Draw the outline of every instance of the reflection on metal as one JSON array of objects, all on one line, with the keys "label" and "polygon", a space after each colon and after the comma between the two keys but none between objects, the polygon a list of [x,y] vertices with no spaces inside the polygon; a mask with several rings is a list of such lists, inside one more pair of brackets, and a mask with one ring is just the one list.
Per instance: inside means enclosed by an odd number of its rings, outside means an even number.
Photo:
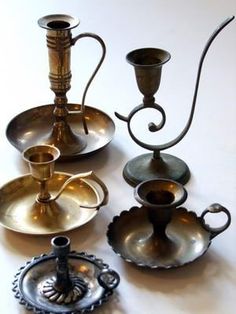
[{"label": "reflection on metal", "polygon": [[[165,269],[182,266],[193,261],[198,258],[206,252],[213,238],[225,230],[230,225],[231,219],[229,211],[219,204],[213,204],[206,209],[199,218],[194,212],[179,206],[187,199],[187,193],[183,187],[178,183],[171,180],[164,179],[144,181],[135,188],[135,198],[143,207],[133,207],[128,211],[124,211],[118,216],[114,217],[113,221],[109,225],[107,234],[108,242],[116,253],[128,262],[132,262],[139,266],[143,266],[153,268],[165,268]],[[206,224],[204,219],[207,213],[218,213],[223,211],[227,217],[227,221],[222,227],[216,228],[212,228]]]},{"label": "reflection on metal", "polygon": [[[12,119],[8,125],[6,134],[8,139],[14,147],[15,146],[19,151],[24,151],[29,146],[46,142],[46,140],[52,129],[54,124],[54,118],[53,113],[55,105],[44,105],[24,111]],[[87,146],[80,153],[68,156],[62,155],[60,156],[60,160],[68,160],[86,157],[99,151],[109,144],[112,139],[115,129],[114,123],[113,122],[108,115],[98,109],[87,106],[86,105],[85,116],[89,129],[89,134],[86,135]],[[83,132],[83,126],[79,115],[67,115],[67,121],[75,133],[82,134]],[[81,106],[74,104],[67,104],[67,108],[70,110],[80,110]],[[27,139],[25,138],[27,133]]]},{"label": "reflection on metal", "polygon": [[69,275],[69,270],[67,258],[70,251],[70,242],[69,238],[60,236],[53,238],[51,242],[52,246],[56,259],[56,277],[47,278],[43,283],[41,287],[41,292],[44,297],[48,298],[51,302],[59,304],[70,304],[75,302],[83,298],[85,294],[88,290],[88,286],[84,279],[80,276],[74,275]]},{"label": "reflection on metal", "polygon": [[[39,107],[31,109],[12,120],[7,129],[7,136],[9,140],[15,147],[21,151],[32,144],[47,144],[55,146],[61,151],[61,159],[69,159],[83,156],[97,151],[105,146],[111,141],[114,131],[114,124],[110,118],[102,112],[90,107],[87,114],[85,103],[86,95],[89,87],[104,60],[106,51],[105,45],[103,41],[98,35],[91,33],[82,33],[72,39],[71,29],[75,28],[80,22],[68,15],[58,15],[49,15],[38,20],[39,26],[47,30],[47,42],[49,62],[49,77],[51,90],[55,93],[54,106],[46,120],[43,120],[44,114],[39,110],[48,107]],[[102,55],[94,71],[85,88],[81,105],[74,106],[67,103],[67,98],[66,94],[70,88],[71,76],[71,48],[78,40],[83,38],[91,38],[96,40],[102,46]],[[29,126],[23,127],[19,126],[17,119],[19,118],[25,121],[29,121],[29,116],[36,118],[30,128]],[[104,125],[103,120],[107,120],[105,126],[107,128],[104,133],[96,136],[96,134],[88,135],[94,133]],[[73,118],[79,126],[73,127],[69,121],[71,116],[76,116]],[[98,112],[95,127],[92,119]],[[47,126],[46,134],[41,135],[46,131],[42,129]],[[19,128],[15,128],[16,124]]]},{"label": "reflection on metal", "polygon": [[170,54],[165,50],[154,48],[145,48],[132,51],[127,55],[127,61],[134,66],[137,84],[140,91],[144,96],[142,105],[137,106],[129,113],[128,117],[115,113],[119,119],[127,123],[128,131],[132,139],[140,146],[153,152],[154,153],[141,155],[129,161],[126,165],[123,172],[124,177],[128,183],[134,186],[143,181],[158,178],[166,178],[174,180],[184,184],[190,179],[190,172],[188,166],[180,159],[174,156],[160,152],[173,146],[180,142],[187,133],[191,125],[195,109],[196,102],[200,78],[203,62],[211,44],[220,31],[234,19],[234,16],[225,20],[214,32],[209,39],[202,53],[199,64],[195,88],[190,115],[185,127],[179,135],[174,139],[164,144],[158,145],[151,145],[143,142],[135,136],[131,128],[131,120],[137,112],[146,108],[153,108],[161,113],[162,119],[158,125],[151,121],[148,125],[149,132],[156,132],[163,128],[165,124],[166,118],[164,109],[159,105],[155,103],[154,95],[158,90],[160,83],[162,67],[170,58]]},{"label": "reflection on metal", "polygon": [[[106,301],[113,291],[118,285],[120,281],[119,275],[100,259],[86,253],[78,253],[74,251],[70,252],[70,239],[64,236],[57,236],[51,240],[53,251],[50,255],[44,254],[38,257],[35,257],[24,266],[20,268],[16,275],[13,284],[13,291],[20,304],[24,305],[26,309],[40,314],[55,313],[65,313],[70,314],[83,313],[91,311]],[[45,283],[50,283],[49,287]]]},{"label": "reflection on metal", "polygon": [[5,227],[12,230],[23,233],[36,234],[51,234],[69,230],[76,228],[84,224],[93,218],[97,213],[99,208],[107,204],[108,198],[108,191],[105,185],[92,171],[84,173],[73,175],[58,172],[54,173],[54,163],[58,159],[60,154],[59,150],[55,147],[47,145],[38,145],[30,147],[23,152],[24,159],[29,163],[31,174],[20,177],[4,185],[0,190],[0,223]]}]

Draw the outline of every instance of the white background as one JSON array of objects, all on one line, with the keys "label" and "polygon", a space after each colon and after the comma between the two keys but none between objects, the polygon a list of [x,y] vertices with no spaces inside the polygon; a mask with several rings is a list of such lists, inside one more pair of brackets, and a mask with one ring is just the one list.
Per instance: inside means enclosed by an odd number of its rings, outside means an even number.
[{"label": "white background", "polygon": [[[186,186],[189,196],[185,204],[188,209],[200,213],[213,202],[219,202],[231,211],[232,223],[229,229],[214,239],[209,251],[197,261],[183,268],[165,271],[141,269],[125,262],[113,252],[107,243],[106,236],[107,227],[114,216],[136,204],[133,195],[133,189],[122,179],[122,169],[127,161],[146,151],[134,143],[128,135],[127,125],[114,117],[114,110],[127,116],[133,107],[141,103],[142,97],[136,85],[133,69],[124,59],[129,50],[144,47],[158,47],[169,51],[173,57],[163,68],[162,81],[155,100],[166,110],[167,123],[161,132],[153,136],[147,132],[143,135],[145,120],[140,115],[140,137],[155,144],[163,143],[172,139],[183,129],[189,115],[199,57],[208,37],[225,18],[236,13],[236,0],[123,0],[49,1],[11,0],[0,3],[0,36],[1,40],[0,59],[0,100],[1,104],[0,125],[0,185],[4,184],[10,180],[28,172],[28,166],[22,161],[20,153],[6,140],[5,131],[7,124],[13,117],[26,109],[53,102],[54,94],[49,90],[46,32],[37,25],[37,19],[48,14],[63,13],[78,17],[82,23],[73,31],[73,35],[86,31],[97,33],[104,39],[107,47],[107,57],[88,93],[87,104],[105,111],[116,122],[116,131],[113,141],[106,149],[86,160],[56,165],[56,170],[74,173],[92,170],[108,185],[110,196],[109,204],[101,209],[95,219],[79,229],[66,233],[71,239],[73,250],[90,252],[101,258],[120,274],[121,282],[115,295],[94,313],[105,314],[153,314],[159,312],[165,314],[231,314],[235,313],[236,299],[236,252],[235,248],[236,230],[236,78],[236,21],[232,22],[218,37],[210,49],[204,65],[194,121],[188,134],[179,144],[167,151],[185,161],[191,169],[192,177]],[[11,283],[18,268],[32,257],[50,251],[50,237],[18,234],[0,227],[0,313],[25,313],[24,309],[14,298],[11,288]],[[80,103],[83,89],[101,51],[96,42],[84,39],[72,50],[72,87],[68,95],[69,101]],[[214,224],[223,225],[225,217],[214,215]],[[146,124],[153,116],[152,112],[146,116]]]}]

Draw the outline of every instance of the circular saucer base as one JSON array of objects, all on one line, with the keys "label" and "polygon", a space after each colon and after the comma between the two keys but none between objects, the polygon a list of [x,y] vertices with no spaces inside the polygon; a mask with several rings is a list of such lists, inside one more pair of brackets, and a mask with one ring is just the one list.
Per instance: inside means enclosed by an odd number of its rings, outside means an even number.
[{"label": "circular saucer base", "polygon": [[125,166],[123,171],[123,175],[128,184],[135,186],[144,181],[149,180],[162,178],[169,179],[176,181],[182,184],[186,184],[190,178],[190,171],[186,163],[180,159],[174,156],[167,154],[161,153],[161,159],[154,159],[152,153],[148,153],[136,157],[128,162]]},{"label": "circular saucer base", "polygon": [[[55,107],[54,105],[44,105],[38,107],[32,108],[19,114],[10,121],[7,128],[6,133],[9,142],[21,152],[30,146],[40,144],[47,144],[52,133],[54,121],[53,111]],[[81,115],[77,114],[69,114],[67,117],[67,122],[75,136],[79,134],[86,144],[84,148],[76,153],[75,154],[71,148],[69,154],[60,156],[60,160],[68,160],[80,158],[93,154],[104,148],[112,139],[115,129],[114,123],[108,115],[97,109],[92,107],[86,106],[85,111],[85,118],[88,128],[89,133],[86,135],[84,131]],[[67,109],[70,111],[79,111],[82,107],[77,104],[67,104]]]},{"label": "circular saucer base", "polygon": [[193,261],[205,253],[211,243],[210,238],[210,233],[204,229],[199,218],[193,212],[189,212],[183,208],[174,209],[171,222],[167,225],[166,232],[167,240],[158,239],[153,233],[153,227],[148,219],[147,212],[145,208],[132,207],[129,211],[124,211],[118,216],[114,217],[113,222],[109,225],[107,234],[108,242],[115,252],[128,262],[132,262],[139,266],[143,266],[153,268],[169,268],[178,267]]},{"label": "circular saucer base", "polygon": [[[55,202],[45,203],[44,207],[35,202],[39,189],[38,183],[29,174],[17,178],[5,184],[0,190],[0,225],[8,229],[21,233],[39,235],[54,234],[71,230],[83,225],[95,217],[98,211],[97,208],[83,208],[83,204],[88,205],[97,204],[99,196],[93,186],[85,179],[69,183],[63,192]],[[56,195],[60,188],[66,180],[70,178],[70,174],[59,172],[55,172],[52,178],[48,183],[48,187],[49,191],[52,196]]]},{"label": "circular saucer base", "polygon": [[[43,295],[41,289],[46,282],[49,281],[56,276],[56,256],[53,254],[43,254],[34,258],[19,269],[13,282],[13,291],[20,304],[25,306],[27,310],[42,314],[77,314],[88,313],[103,304],[112,295],[113,291],[119,283],[119,275],[110,269],[108,264],[103,263],[103,260],[93,255],[88,254],[84,252],[79,253],[72,251],[67,258],[69,269],[69,275],[73,278],[79,278],[86,283],[86,290],[82,298],[68,304],[64,302],[54,302],[59,299],[57,295],[53,301]],[[99,283],[99,277],[101,278],[102,272],[106,278],[107,287],[103,286]]]}]

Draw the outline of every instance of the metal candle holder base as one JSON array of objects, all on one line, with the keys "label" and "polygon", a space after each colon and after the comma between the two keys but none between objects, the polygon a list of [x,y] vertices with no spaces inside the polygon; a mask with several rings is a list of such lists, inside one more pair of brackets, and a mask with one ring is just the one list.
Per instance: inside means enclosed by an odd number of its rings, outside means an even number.
[{"label": "metal candle holder base", "polygon": [[[163,268],[167,269],[181,266],[194,261],[205,253],[210,245],[213,238],[229,227],[231,220],[231,216],[228,210],[219,204],[211,204],[199,217],[193,212],[179,206],[187,199],[187,193],[183,186],[177,182],[165,179],[157,179],[143,182],[136,187],[134,193],[135,199],[143,206],[139,207],[133,207],[128,211],[122,211],[120,215],[115,217],[108,227],[107,237],[108,242],[115,252],[127,262],[131,262],[139,266],[154,268]],[[216,228],[212,228],[206,224],[204,218],[209,213],[218,213],[221,212],[226,213],[227,221],[222,227]]]},{"label": "metal candle holder base", "polygon": [[54,167],[55,161],[59,158],[60,152],[56,147],[47,145],[38,145],[30,147],[23,152],[23,157],[29,164],[31,174],[20,177],[8,183],[0,189],[0,224],[9,229],[19,232],[31,234],[53,234],[70,230],[78,227],[84,224],[93,218],[97,213],[100,207],[106,204],[108,199],[108,191],[105,185],[92,171],[73,175],[62,173],[54,173]]},{"label": "metal candle holder base", "polygon": [[89,312],[104,303],[113,292],[114,289],[119,285],[120,279],[119,275],[100,259],[86,253],[78,253],[74,251],[70,252],[70,239],[64,236],[59,236],[52,239],[51,244],[54,251],[50,254],[42,254],[41,256],[35,257],[24,266],[20,268],[15,277],[13,284],[13,291],[20,304],[24,305],[26,309],[40,314],[55,313],[59,313],[72,314]]},{"label": "metal candle holder base", "polygon": [[123,175],[125,179],[130,185],[135,186],[141,182],[158,178],[165,178],[172,179],[183,184],[187,183],[190,177],[190,171],[186,163],[182,160],[172,155],[161,153],[159,158],[154,158],[153,154],[149,153],[138,156],[129,161],[125,166],[123,171]]},{"label": "metal candle holder base", "polygon": [[174,180],[184,184],[190,179],[190,172],[188,167],[184,161],[174,156],[161,153],[161,151],[165,150],[175,145],[181,141],[187,133],[192,123],[196,102],[202,66],[207,52],[212,42],[221,30],[235,18],[231,16],[221,24],[210,37],[202,53],[199,64],[195,88],[190,115],[186,125],[180,134],[174,139],[164,144],[158,145],[153,145],[147,144],[138,139],[134,134],[131,127],[131,121],[136,113],[146,108],[150,108],[158,110],[162,117],[161,123],[157,124],[150,122],[147,129],[151,132],[156,132],[164,127],[166,119],[165,111],[159,104],[155,103],[154,95],[158,90],[160,83],[162,67],[170,58],[170,54],[165,50],[154,48],[145,48],[132,51],[127,55],[127,61],[134,66],[137,84],[140,91],[144,96],[142,104],[134,108],[127,117],[115,112],[119,119],[127,123],[129,133],[134,142],[140,146],[153,152],[154,153],[139,156],[128,162],[124,168],[123,175],[126,181],[130,184],[134,186],[145,180],[160,178],[165,178]]},{"label": "metal candle holder base", "polygon": [[[69,159],[77,157],[81,157],[95,152],[106,146],[111,140],[114,133],[114,123],[106,114],[94,108],[90,107],[86,111],[85,104],[85,99],[89,87],[104,60],[106,52],[106,48],[104,42],[98,35],[91,33],[83,33],[73,38],[71,30],[79,25],[79,20],[67,15],[49,15],[38,20],[39,26],[47,30],[47,42],[50,72],[49,73],[50,87],[55,95],[53,110],[49,110],[48,106],[34,108],[21,114],[13,119],[9,124],[7,131],[7,136],[10,142],[18,149],[22,151],[29,146],[37,144],[46,144],[55,146],[61,151],[61,159]],[[87,84],[84,91],[81,105],[77,105],[68,104],[66,94],[70,89],[71,76],[71,47],[75,45],[77,41],[86,37],[94,39],[102,46],[102,55],[99,62]],[[70,116],[76,116],[76,125],[74,126],[71,120]],[[33,119],[33,123],[29,126],[23,126]],[[91,122],[96,115],[96,126]],[[43,113],[40,109],[48,111]],[[79,128],[77,124],[81,125]]]}]

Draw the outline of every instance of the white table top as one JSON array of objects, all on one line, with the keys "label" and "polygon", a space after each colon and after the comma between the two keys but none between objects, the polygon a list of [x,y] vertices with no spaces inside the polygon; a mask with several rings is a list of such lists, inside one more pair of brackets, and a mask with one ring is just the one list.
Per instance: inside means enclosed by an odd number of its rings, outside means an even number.
[{"label": "white table top", "polygon": [[[87,31],[96,33],[104,39],[107,47],[107,56],[99,73],[92,84],[87,97],[87,103],[104,111],[114,120],[116,127],[114,139],[106,149],[89,158],[71,163],[56,164],[56,170],[74,173],[92,170],[108,185],[110,196],[109,204],[101,209],[96,218],[79,229],[66,233],[71,239],[73,250],[90,252],[101,258],[120,274],[121,282],[114,296],[94,313],[130,314],[153,314],[158,312],[166,314],[235,313],[236,299],[236,252],[235,248],[236,230],[236,85],[236,25],[235,20],[221,33],[211,47],[206,59],[201,79],[196,111],[190,131],[180,143],[167,151],[185,161],[191,170],[191,179],[186,185],[189,196],[185,204],[187,208],[200,214],[210,203],[219,202],[231,211],[232,223],[228,230],[214,239],[207,253],[197,261],[179,269],[164,271],[141,269],[125,262],[112,251],[107,242],[106,230],[113,217],[137,204],[133,196],[133,189],[122,179],[122,169],[128,160],[147,151],[135,144],[128,134],[127,125],[114,117],[114,110],[127,116],[133,107],[142,102],[142,96],[138,90],[132,68],[125,60],[126,53],[134,49],[144,47],[157,47],[168,50],[173,58],[164,66],[160,89],[156,95],[156,100],[166,110],[167,124],[159,134],[151,135],[138,133],[145,139],[159,144],[173,139],[183,128],[189,115],[199,57],[208,37],[223,20],[236,12],[236,0],[194,1],[172,0],[134,0],[40,1],[14,0],[1,2],[0,17],[1,40],[0,59],[1,86],[0,145],[1,158],[0,169],[0,185],[4,184],[10,180],[28,172],[28,166],[22,161],[20,153],[6,140],[5,130],[10,119],[26,109],[53,102],[53,93],[49,90],[47,49],[44,30],[38,27],[37,19],[47,14],[64,13],[77,17],[81,20],[80,26],[73,30],[73,35]],[[0,227],[0,313],[27,313],[11,293],[11,283],[18,268],[33,257],[50,250],[50,237],[19,234]],[[100,47],[89,38],[72,49],[72,87],[68,95],[69,101],[80,103],[83,89],[100,53]],[[225,219],[223,215],[215,215],[214,222],[221,226]],[[153,111],[146,116],[146,123],[153,119]],[[145,124],[143,115],[140,115],[140,126]]]}]

